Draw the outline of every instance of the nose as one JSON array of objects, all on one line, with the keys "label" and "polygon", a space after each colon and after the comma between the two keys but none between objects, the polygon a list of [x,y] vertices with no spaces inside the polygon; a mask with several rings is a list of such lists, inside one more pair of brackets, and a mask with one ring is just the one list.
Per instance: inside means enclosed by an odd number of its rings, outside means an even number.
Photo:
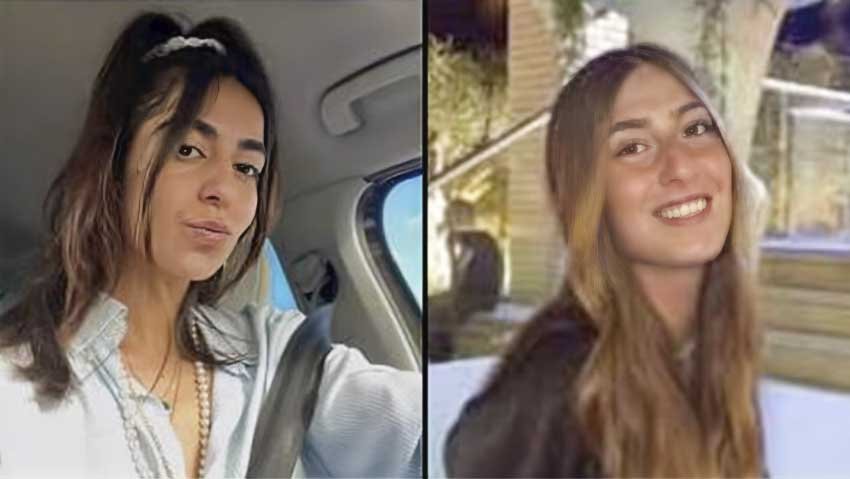
[{"label": "nose", "polygon": [[692,152],[687,151],[685,147],[674,140],[674,141],[662,147],[661,156],[661,169],[659,177],[661,185],[668,185],[676,182],[687,183],[691,181],[696,174],[696,162]]},{"label": "nose", "polygon": [[228,204],[234,193],[233,177],[230,173],[230,165],[228,161],[210,158],[212,161],[207,162],[208,167],[206,168],[203,182],[199,191],[199,195],[202,202],[220,207],[224,207]]}]

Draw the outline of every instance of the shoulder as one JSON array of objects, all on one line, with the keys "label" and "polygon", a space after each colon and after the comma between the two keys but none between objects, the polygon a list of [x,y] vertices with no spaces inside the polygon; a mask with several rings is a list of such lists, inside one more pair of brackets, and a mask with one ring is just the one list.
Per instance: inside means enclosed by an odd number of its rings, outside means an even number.
[{"label": "shoulder", "polygon": [[298,310],[280,310],[270,305],[247,304],[239,312],[222,306],[215,307],[202,305],[196,306],[196,313],[204,319],[207,326],[207,338],[214,350],[225,355],[233,354],[266,358],[277,358],[282,354],[289,340],[306,317]]},{"label": "shoulder", "polygon": [[489,382],[490,387],[506,382],[524,382],[529,381],[550,383],[549,379],[561,378],[554,383],[563,385],[567,378],[575,375],[584,363],[592,348],[595,338],[595,330],[586,315],[576,306],[566,302],[558,301],[549,304],[539,310],[522,329],[509,347]]},{"label": "shoulder", "polygon": [[[85,441],[81,441],[80,431],[85,431],[86,425],[84,413],[78,395],[73,392],[60,403],[46,403],[39,400],[32,382],[24,378],[18,367],[22,365],[21,354],[26,360],[26,354],[15,351],[4,350],[0,355],[0,425],[0,477],[32,477],[40,475],[47,477],[58,473],[57,463],[72,469],[83,461],[85,456]],[[51,451],[51,461],[44,462],[44,451]]]},{"label": "shoulder", "polygon": [[578,424],[573,412],[574,382],[592,347],[594,339],[593,329],[579,309],[564,303],[552,303],[543,308],[533,317],[519,334],[482,391],[465,405],[461,415],[449,434],[445,454],[447,468],[452,475],[473,477],[490,476],[495,477],[573,475],[586,464],[586,451],[582,443]]},{"label": "shoulder", "polygon": [[201,305],[197,307],[203,314],[209,315],[216,320],[217,326],[226,327],[229,331],[246,335],[283,334],[290,329],[294,330],[305,318],[304,314],[295,309],[281,310],[269,304],[262,304],[249,303],[238,311],[222,306],[211,306]]},{"label": "shoulder", "polygon": [[273,357],[279,357],[298,328],[307,317],[297,309],[281,310],[269,305],[248,304],[241,313],[253,327],[257,341],[262,344],[267,345],[269,354]]},{"label": "shoulder", "polygon": [[[41,401],[38,397],[33,383],[24,377],[20,367],[28,363],[28,351],[22,352],[23,346],[12,349],[5,349],[0,352],[0,422],[4,427],[0,428],[0,453],[9,454],[14,450],[16,456],[27,455],[27,448],[34,450],[43,450],[35,444],[53,443],[58,438],[67,438],[82,427],[82,410],[78,407],[79,399],[74,391],[59,403]],[[0,466],[0,474],[4,470]]]}]

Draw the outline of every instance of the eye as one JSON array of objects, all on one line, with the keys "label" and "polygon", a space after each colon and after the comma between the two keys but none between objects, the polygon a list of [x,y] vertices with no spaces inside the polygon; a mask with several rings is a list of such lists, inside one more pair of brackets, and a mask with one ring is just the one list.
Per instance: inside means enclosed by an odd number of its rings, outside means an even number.
[{"label": "eye", "polygon": [[617,156],[626,156],[633,155],[641,153],[647,149],[647,146],[639,143],[630,143],[623,148],[618,151]]},{"label": "eye", "polygon": [[247,177],[253,177],[255,178],[259,176],[260,172],[261,171],[254,166],[250,164],[244,163],[240,163],[235,165],[234,166],[234,170],[235,169],[242,174]]},{"label": "eye", "polygon": [[194,150],[200,157],[207,158],[198,148],[191,145],[183,144],[178,147],[177,151],[177,155],[183,159],[189,159],[196,158],[196,156],[190,156]]},{"label": "eye", "polygon": [[688,137],[695,136],[701,136],[706,133],[715,131],[716,128],[713,122],[706,120],[700,120],[688,126],[684,131],[684,136]]}]

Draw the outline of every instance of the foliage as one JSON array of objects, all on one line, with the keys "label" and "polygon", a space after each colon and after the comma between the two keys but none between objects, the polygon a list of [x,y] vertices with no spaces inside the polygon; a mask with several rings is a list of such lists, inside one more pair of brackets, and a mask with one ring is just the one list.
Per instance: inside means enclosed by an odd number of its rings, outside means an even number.
[{"label": "foliage", "polygon": [[[443,41],[432,36],[429,40],[428,62],[428,131],[429,169],[431,174],[439,172],[501,133],[508,123],[507,98],[507,74],[504,54],[482,49],[459,48],[451,40]],[[497,160],[480,165],[464,175],[464,178],[447,185],[444,192],[448,198],[462,198],[475,202],[478,215],[482,217],[502,214],[507,182],[507,170]]]},{"label": "foliage", "polygon": [[[499,53],[480,48],[460,47],[451,40],[442,40],[429,35],[428,44],[428,97],[427,101],[428,121],[428,177],[440,172],[502,132],[507,124],[507,72],[504,52]],[[460,198],[475,201],[476,215],[482,224],[502,223],[504,219],[504,206],[506,199],[507,169],[496,161],[483,164],[443,187],[441,191],[429,193],[428,247],[428,289],[429,295],[444,288],[447,274],[446,253],[440,246],[441,231],[446,232],[443,228],[443,206],[449,199]]]},{"label": "foliage", "polygon": [[563,38],[568,41],[574,40],[578,35],[585,21],[584,14],[584,6],[582,0],[552,0],[552,12],[556,23],[556,27]]},{"label": "foliage", "polygon": [[503,128],[507,120],[506,84],[507,78],[504,56],[482,49],[460,49],[450,40],[444,41],[429,35],[428,44],[428,132],[429,168],[432,174],[443,170],[453,162],[493,137],[495,132]]},{"label": "foliage", "polygon": [[587,19],[585,13],[585,6],[583,1],[579,0],[546,0],[550,2],[551,10],[551,14],[557,34],[560,36],[563,50],[564,59],[568,62],[580,57],[586,46],[586,42],[585,37],[581,33]]}]

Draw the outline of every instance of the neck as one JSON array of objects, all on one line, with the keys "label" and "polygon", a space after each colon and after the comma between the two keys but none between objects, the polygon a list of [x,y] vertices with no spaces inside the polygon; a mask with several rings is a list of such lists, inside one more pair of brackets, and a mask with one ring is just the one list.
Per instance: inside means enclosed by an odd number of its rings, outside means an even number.
[{"label": "neck", "polygon": [[698,301],[703,279],[703,266],[683,268],[672,268],[653,265],[642,264],[634,266],[634,272],[637,279],[651,303],[662,317],[672,337],[676,344],[681,344],[691,337],[697,313]]},{"label": "neck", "polygon": [[169,345],[176,349],[176,341],[172,340],[174,327],[180,307],[189,285],[189,280],[165,274],[149,262],[136,258],[125,263],[111,295],[126,306],[128,310],[128,329],[122,345],[123,350],[142,357],[146,361],[161,361],[168,351]]}]

